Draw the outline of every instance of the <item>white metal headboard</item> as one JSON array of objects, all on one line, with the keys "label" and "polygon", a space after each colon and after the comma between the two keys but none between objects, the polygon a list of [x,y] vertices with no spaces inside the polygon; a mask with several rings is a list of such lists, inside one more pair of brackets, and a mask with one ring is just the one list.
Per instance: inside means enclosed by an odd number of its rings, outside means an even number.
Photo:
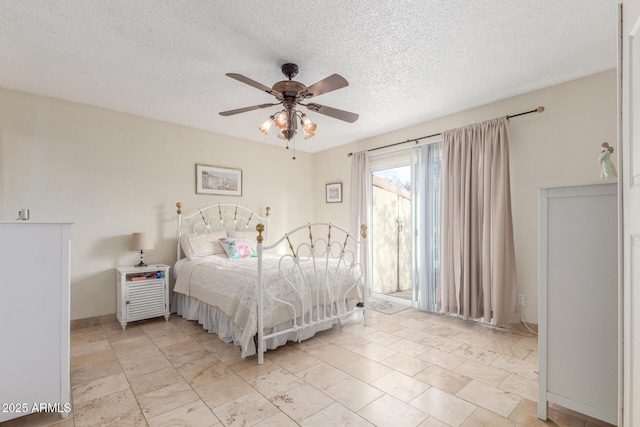
[{"label": "white metal headboard", "polygon": [[183,214],[182,209],[183,203],[176,203],[177,211],[177,262],[182,258],[182,250],[180,241],[182,235],[194,233],[201,234],[222,231],[256,231],[256,225],[262,223],[265,227],[265,236],[268,242],[268,226],[271,207],[266,207],[264,216],[249,208],[235,204],[216,204],[196,209],[193,211]]}]

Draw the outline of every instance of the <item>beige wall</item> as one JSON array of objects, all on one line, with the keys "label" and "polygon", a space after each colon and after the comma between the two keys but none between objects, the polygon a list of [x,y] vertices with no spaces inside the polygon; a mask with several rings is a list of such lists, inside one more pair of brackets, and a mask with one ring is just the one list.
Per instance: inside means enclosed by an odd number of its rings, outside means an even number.
[{"label": "beige wall", "polygon": [[[544,105],[547,112],[511,119],[511,150],[512,193],[519,289],[526,297],[524,319],[536,323],[537,317],[537,185],[544,183],[599,179],[598,155],[601,142],[616,143],[616,74],[611,71],[537,91],[312,155],[300,152],[295,162],[284,149],[68,102],[0,89],[0,219],[14,219],[19,208],[30,208],[32,220],[73,221],[71,311],[72,319],[115,313],[115,266],[133,264],[138,256],[127,249],[130,232],[149,231],[155,237],[156,248],[144,256],[147,261],[172,264],[175,256],[175,202],[183,201],[185,210],[215,202],[238,203],[258,208],[272,206],[272,236],[284,232],[287,228],[313,220],[348,226],[350,161],[346,153],[397,142]],[[239,168],[243,169],[243,197],[220,197],[195,194],[195,163]],[[343,182],[343,203],[325,204],[325,183]]]},{"label": "beige wall", "polygon": [[[290,227],[313,220],[313,197],[309,190],[313,181],[312,155],[299,152],[295,162],[285,149],[68,102],[0,89],[0,219],[13,220],[20,208],[30,208],[32,220],[72,221],[71,298],[71,319],[77,319],[115,313],[115,266],[134,264],[140,256],[127,250],[131,232],[150,231],[156,247],[145,255],[145,261],[172,265],[175,259],[176,201],[182,201],[185,211],[213,203],[238,203],[264,211],[265,206],[272,207],[271,236],[285,232]],[[243,169],[243,197],[195,195],[195,163]]]},{"label": "beige wall", "polygon": [[[349,224],[350,161],[346,153],[386,145],[501,116],[529,110],[541,105],[545,106],[546,112],[518,117],[510,120],[511,187],[519,292],[525,294],[524,319],[537,324],[537,186],[544,183],[581,181],[599,179],[598,157],[601,143],[608,140],[617,150],[616,91],[616,71],[612,70],[494,103],[407,128],[315,154],[313,158],[315,174],[314,184],[315,220],[331,219],[335,223]],[[324,183],[343,181],[344,204],[325,204],[324,199]],[[612,221],[616,218],[602,218]]]}]

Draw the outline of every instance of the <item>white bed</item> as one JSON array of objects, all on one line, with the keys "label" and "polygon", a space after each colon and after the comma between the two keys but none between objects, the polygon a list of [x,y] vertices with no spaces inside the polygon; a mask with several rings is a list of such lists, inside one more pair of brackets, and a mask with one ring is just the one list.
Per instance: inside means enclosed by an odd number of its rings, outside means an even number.
[{"label": "white bed", "polygon": [[[365,268],[354,259],[353,247],[364,244],[367,226],[363,226],[361,240],[349,235],[343,228],[326,223],[307,224],[292,230],[269,245],[264,241],[268,232],[269,207],[264,216],[241,206],[224,204],[212,205],[183,215],[180,203],[178,207],[178,258],[174,270],[176,279],[171,310],[185,318],[198,321],[211,333],[215,333],[226,342],[231,342],[240,347],[244,358],[258,353],[258,363],[263,363],[263,352],[291,341],[300,341],[311,337],[317,332],[342,323],[352,316],[364,312]],[[235,251],[224,251],[218,242],[229,247],[230,242]]]}]

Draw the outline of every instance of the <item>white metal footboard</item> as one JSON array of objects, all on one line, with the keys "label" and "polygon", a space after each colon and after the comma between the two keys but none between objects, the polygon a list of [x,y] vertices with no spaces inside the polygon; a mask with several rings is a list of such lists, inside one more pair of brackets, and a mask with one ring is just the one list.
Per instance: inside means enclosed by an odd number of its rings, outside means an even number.
[{"label": "white metal footboard", "polygon": [[[362,312],[365,317],[364,308],[366,304],[366,265],[355,257],[356,252],[366,252],[366,225],[361,225],[361,239],[352,236],[343,228],[327,223],[313,223],[294,229],[269,246],[263,246],[262,240],[263,224],[258,224],[256,228],[259,234],[257,247],[258,263],[257,297],[258,305],[258,364],[263,364],[267,340],[285,334],[298,333],[307,328],[313,328],[322,324],[344,323],[353,313]],[[292,323],[290,328],[268,334],[264,334],[265,322],[265,301],[275,310],[285,310]],[[270,283],[265,283],[265,275],[263,271],[263,259],[264,251],[273,249],[286,242],[291,253],[280,256],[277,275],[270,275]],[[356,247],[362,245],[362,250],[354,252],[352,244]],[[314,239],[313,232],[326,234]]]}]

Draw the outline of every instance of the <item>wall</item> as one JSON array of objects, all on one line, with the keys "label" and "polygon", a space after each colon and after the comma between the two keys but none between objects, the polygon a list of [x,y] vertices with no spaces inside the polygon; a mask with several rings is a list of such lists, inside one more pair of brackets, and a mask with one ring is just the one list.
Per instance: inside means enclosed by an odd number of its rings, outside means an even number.
[{"label": "wall", "polygon": [[[78,319],[115,313],[115,265],[134,265],[140,255],[127,250],[131,232],[149,231],[154,239],[155,249],[145,254],[145,262],[173,264],[175,258],[176,202],[182,202],[184,211],[215,203],[237,203],[258,209],[263,213],[266,206],[271,206],[271,236],[283,233],[294,224],[305,224],[313,219],[313,196],[309,191],[313,181],[313,163],[311,154],[299,152],[295,162],[284,148],[262,144],[59,100],[0,89],[0,219],[13,220],[20,208],[30,208],[32,220],[72,221],[71,298],[71,319]],[[243,170],[243,193],[242,197],[195,195],[195,163],[237,168]]]},{"label": "wall", "polygon": [[[316,220],[331,220],[337,224],[349,222],[350,160],[346,153],[373,148],[455,128],[497,117],[527,111],[542,105],[547,109],[543,114],[532,114],[510,119],[511,189],[519,291],[525,295],[524,319],[532,323],[537,323],[538,298],[537,293],[537,186],[546,183],[597,180],[600,172],[598,158],[601,143],[607,141],[617,149],[617,93],[616,70],[611,70],[584,78],[529,93],[438,119],[315,154],[313,159],[315,167],[314,186]],[[343,181],[344,200],[343,204],[324,204],[324,183]],[[615,217],[602,220],[615,221]]]}]

